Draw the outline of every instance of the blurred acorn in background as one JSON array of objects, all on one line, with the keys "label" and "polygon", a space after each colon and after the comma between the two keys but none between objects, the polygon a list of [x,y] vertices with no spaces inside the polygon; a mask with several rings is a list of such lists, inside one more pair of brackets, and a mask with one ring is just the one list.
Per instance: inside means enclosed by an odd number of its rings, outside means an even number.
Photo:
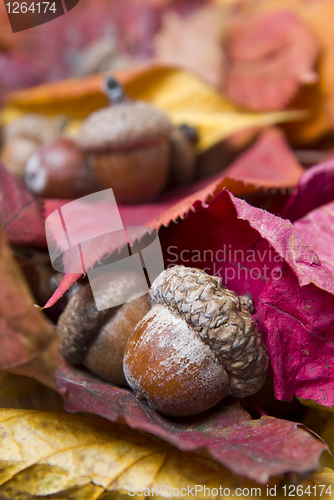
[{"label": "blurred acorn in background", "polygon": [[27,188],[34,194],[49,198],[77,198],[92,193],[99,189],[95,174],[91,169],[87,158],[74,140],[66,137],[59,137],[51,141],[43,144],[38,151],[33,154],[29,159],[26,165],[24,180]]},{"label": "blurred acorn in background", "polygon": [[118,202],[133,203],[148,201],[155,198],[164,188],[168,180],[170,169],[170,148],[169,141],[172,128],[169,118],[164,112],[149,104],[142,101],[131,101],[125,95],[123,89],[113,77],[107,77],[105,84],[105,89],[111,103],[110,107],[101,109],[93,113],[83,122],[79,137],[79,144],[91,157],[96,174],[103,188],[112,188]]}]

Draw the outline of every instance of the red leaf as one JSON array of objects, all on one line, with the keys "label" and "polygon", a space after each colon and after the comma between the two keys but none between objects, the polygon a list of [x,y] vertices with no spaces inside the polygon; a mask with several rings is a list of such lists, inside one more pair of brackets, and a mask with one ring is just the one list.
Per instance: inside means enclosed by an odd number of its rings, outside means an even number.
[{"label": "red leaf", "polygon": [[47,385],[53,387],[54,383],[53,379],[55,367],[57,363],[57,340],[53,326],[42,313],[37,311],[34,307],[33,300],[28,286],[6,243],[2,229],[0,225],[0,357],[0,369],[33,377]]},{"label": "red leaf", "polygon": [[111,421],[125,422],[129,427],[146,431],[172,444],[182,451],[190,451],[205,448],[213,459],[219,462],[235,473],[263,483],[267,482],[270,476],[281,474],[290,471],[304,472],[318,467],[320,455],[327,447],[303,430],[295,423],[270,417],[263,417],[258,420],[250,420],[250,416],[240,407],[239,403],[230,399],[218,405],[213,409],[195,417],[184,419],[169,419],[159,414],[137,399],[131,391],[113,386],[96,378],[88,373],[71,367],[63,362],[58,369],[56,378],[59,391],[67,395],[66,410],[70,412],[84,411],[98,414]]},{"label": "red leaf", "polygon": [[[271,277],[271,273],[276,274],[275,269],[280,267],[282,261],[286,262],[297,276],[301,286],[313,283],[321,289],[334,291],[334,278],[327,268],[321,265],[316,254],[295,230],[290,222],[253,206],[223,190],[214,199],[207,208],[198,206],[195,213],[190,213],[182,223],[161,234],[161,241],[166,254],[165,265],[182,264],[190,266],[205,268],[209,274],[220,274],[226,285],[239,293],[253,293],[255,300]],[[252,269],[261,271],[253,274]],[[233,267],[236,273],[229,272]],[[201,251],[200,257],[195,250]],[[206,256],[203,250],[207,250]],[[177,260],[173,254],[177,254]]]},{"label": "red leaf", "polygon": [[[228,170],[229,177],[225,177],[220,173],[208,178],[177,188],[167,191],[155,202],[138,205],[118,205],[124,226],[144,225],[158,229],[163,226],[168,226],[170,222],[185,217],[188,212],[193,209],[193,205],[197,201],[206,203],[224,187],[231,190],[235,193],[245,194],[253,191],[259,186],[274,187],[272,186],[290,187],[295,185],[303,171],[294,158],[286,143],[282,134],[277,129],[270,129],[262,134],[260,138],[252,148],[238,159]],[[92,266],[103,257],[121,249],[121,245],[115,246],[115,238],[107,236],[99,239],[98,244],[93,242],[90,251],[90,256],[86,264],[86,269]],[[73,272],[65,275],[60,285],[45,306],[51,308],[82,274],[77,272]],[[45,218],[70,200],[45,200],[44,208]],[[84,230],[87,224],[87,219],[78,214],[76,225]],[[98,212],[95,216],[93,211],[90,215],[92,224],[99,219]],[[73,262],[73,271],[78,268],[77,262]],[[54,240],[58,242],[62,239],[54,234]],[[275,173],[279,166],[279,174]],[[70,269],[69,264],[65,269]]]},{"label": "red leaf", "polygon": [[[225,186],[231,189],[235,192],[245,192],[254,190],[254,186],[247,187],[240,181],[235,181],[224,177],[219,173],[212,177],[191,184],[186,187],[181,187],[165,192],[156,202],[137,205],[125,205],[117,204],[124,226],[139,226],[144,225],[158,229],[164,225],[183,217],[191,210],[193,205],[196,200],[208,201],[210,199]],[[122,243],[115,245],[116,241],[114,235],[107,235],[104,237],[100,237],[97,244],[93,242],[89,250],[90,254],[86,262],[86,269],[92,266],[103,257],[121,249]],[[65,275],[60,285],[45,306],[47,308],[55,304],[59,299],[82,275],[82,273],[74,272]],[[66,200],[45,200],[44,209],[46,218],[54,211],[66,204]],[[82,217],[78,212],[76,220],[77,227],[82,227],[83,232],[87,223],[87,219]],[[96,212],[91,212],[90,217],[92,223],[99,219],[99,207],[96,205]],[[58,242],[62,239],[55,233],[53,237],[60,247],[62,245]],[[73,262],[73,269],[78,269],[78,263],[80,258],[78,255],[78,260]],[[68,264],[66,269],[69,269]]]},{"label": "red leaf", "polygon": [[309,245],[315,250],[323,265],[326,266],[334,275],[334,237],[333,233],[334,221],[334,203],[332,202],[308,213],[306,216],[298,220],[294,223],[294,227]]},{"label": "red leaf", "polygon": [[318,42],[316,37],[305,23],[291,11],[281,11],[272,13],[265,12],[237,18],[234,24],[232,22],[226,41],[226,51],[228,60],[224,90],[225,94],[233,101],[252,110],[269,110],[282,109],[293,97],[303,83],[311,83],[316,82],[318,78],[313,69],[319,50]]},{"label": "red leaf", "polygon": [[8,172],[4,166],[0,162],[0,210],[4,223],[5,231],[9,242],[15,246],[30,246],[42,248],[46,248],[46,243],[44,221],[42,210],[35,198],[26,190],[22,182]]},{"label": "red leaf", "polygon": [[[165,265],[180,264],[202,268],[210,274],[220,275],[225,285],[240,294],[252,293],[256,306],[261,306],[257,316],[264,334],[275,376],[274,383],[277,398],[291,400],[293,395],[310,398],[329,406],[334,405],[334,390],[330,389],[334,381],[334,368],[332,363],[334,339],[334,277],[327,267],[322,265],[313,249],[308,245],[289,222],[248,204],[225,191],[216,196],[207,208],[198,207],[196,213],[192,213],[180,224],[161,233],[161,240],[165,253]],[[304,343],[311,354],[307,358],[310,371],[305,366],[306,356],[298,354]],[[321,378],[324,364],[331,366]],[[280,279],[282,264],[287,270]],[[324,346],[320,357],[319,345]],[[295,352],[294,358],[288,358]]]},{"label": "red leaf", "polygon": [[311,211],[334,200],[334,160],[329,161],[315,166],[306,171],[299,180],[298,186],[295,192],[291,197],[286,206],[282,212],[282,216],[291,220],[296,221]]},{"label": "red leaf", "polygon": [[298,283],[296,276],[287,266],[283,266],[281,279],[271,280],[270,284],[265,288],[260,297],[260,315],[266,337],[266,343],[274,375],[275,394],[277,399],[291,401],[293,395],[306,399],[311,399],[325,406],[331,407],[334,403],[334,368],[333,364],[334,350],[334,295],[320,289],[312,283],[302,287]]},{"label": "red leaf", "polygon": [[10,91],[28,87],[39,84],[43,80],[44,76],[38,64],[33,58],[27,57],[23,52],[12,52],[7,53],[1,52],[0,55],[0,86],[1,96]]},{"label": "red leaf", "polygon": [[273,128],[269,128],[262,132],[254,146],[246,150],[246,152],[238,156],[237,160],[225,171],[225,175],[232,178],[246,182],[256,183],[259,186],[264,185],[266,188],[270,179],[271,186],[286,187],[290,186],[294,187],[298,182],[304,170],[298,162],[292,152],[286,140],[284,135],[279,129]]}]

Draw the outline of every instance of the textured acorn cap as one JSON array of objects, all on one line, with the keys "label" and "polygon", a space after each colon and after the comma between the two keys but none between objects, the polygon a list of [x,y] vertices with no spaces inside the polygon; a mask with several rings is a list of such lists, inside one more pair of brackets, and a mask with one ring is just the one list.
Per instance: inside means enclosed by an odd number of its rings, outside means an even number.
[{"label": "textured acorn cap", "polygon": [[90,284],[85,285],[76,293],[70,299],[64,312],[60,315],[57,326],[57,331],[60,337],[60,351],[62,355],[69,363],[74,364],[82,363],[88,351],[90,344],[98,334],[104,323],[114,315],[122,307],[123,303],[131,301],[131,292],[136,290],[141,282],[141,277],[132,271],[122,271],[100,276],[98,285],[102,290],[107,301],[110,297],[114,297],[120,305],[111,308],[98,311],[95,303]]},{"label": "textured acorn cap", "polygon": [[267,374],[268,362],[268,356],[255,323],[250,313],[243,307],[237,294],[223,286],[220,277],[210,276],[200,269],[176,266],[161,273],[152,284],[150,294],[152,307],[159,304],[163,305],[186,322],[205,344],[210,346],[217,359],[229,376],[229,386],[231,394],[236,397],[243,397],[256,393],[261,387]]},{"label": "textured acorn cap", "polygon": [[149,104],[142,101],[129,101],[109,107],[101,109],[89,115],[82,125],[79,137],[79,144],[85,150],[92,153],[100,153],[116,151],[125,151],[142,147],[147,147],[157,143],[169,137],[172,127],[169,118],[164,112]]},{"label": "textured acorn cap", "polygon": [[56,121],[49,118],[41,114],[35,113],[28,113],[7,125],[3,132],[5,141],[19,137],[28,139],[34,142],[41,143],[51,140],[58,136],[60,132],[59,126]]}]

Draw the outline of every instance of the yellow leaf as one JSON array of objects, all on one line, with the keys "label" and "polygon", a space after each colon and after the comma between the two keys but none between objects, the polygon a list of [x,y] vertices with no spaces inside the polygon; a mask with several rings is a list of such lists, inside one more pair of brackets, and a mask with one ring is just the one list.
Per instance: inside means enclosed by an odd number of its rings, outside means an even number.
[{"label": "yellow leaf", "polygon": [[323,406],[316,402],[312,400],[308,400],[298,397],[296,398],[304,405],[310,407],[315,408],[322,411],[327,412],[334,413],[334,406],[330,407],[327,407]]},{"label": "yellow leaf", "polygon": [[[304,112],[287,111],[268,113],[254,113],[240,110],[207,84],[192,74],[178,69],[154,66],[134,73],[122,73],[116,74],[124,85],[126,91],[131,98],[146,100],[167,112],[174,124],[186,123],[197,128],[200,136],[198,148],[201,152],[235,133],[249,128],[266,126],[289,121],[302,120],[306,116]],[[106,99],[102,92],[103,75],[46,84],[29,89],[13,93],[6,97],[5,106],[2,112],[2,123],[6,124],[24,113],[31,112],[43,113],[50,115],[62,114],[71,118],[67,129],[75,135],[80,125],[80,121],[90,113],[96,109],[106,105]]]},{"label": "yellow leaf", "polygon": [[[323,453],[320,459],[321,466],[334,468],[334,414],[332,409],[324,407],[316,403],[307,400],[306,403],[310,408],[303,421],[305,425],[316,433],[325,441],[329,448],[331,453],[327,452],[327,451]],[[305,400],[299,398],[304,405]]]},{"label": "yellow leaf", "polygon": [[[266,487],[231,473],[211,460],[193,453],[180,452],[168,444],[150,436],[136,432],[123,425],[111,423],[101,418],[26,410],[0,409],[0,434],[2,439],[0,451],[0,496],[2,500],[32,498],[44,498],[48,495],[53,495],[53,499],[93,500],[111,498],[147,497],[153,494],[161,498],[189,498],[193,496],[197,485],[197,499],[202,500],[220,497],[231,498],[235,496],[242,499],[248,497],[252,488],[257,488],[257,497],[266,499]],[[279,479],[271,479],[270,488],[276,485],[278,498],[283,498]],[[238,495],[235,488],[241,488]]]},{"label": "yellow leaf", "polygon": [[312,476],[312,480],[317,484],[324,484],[333,485],[334,487],[334,471],[327,467],[325,467],[315,472]]}]

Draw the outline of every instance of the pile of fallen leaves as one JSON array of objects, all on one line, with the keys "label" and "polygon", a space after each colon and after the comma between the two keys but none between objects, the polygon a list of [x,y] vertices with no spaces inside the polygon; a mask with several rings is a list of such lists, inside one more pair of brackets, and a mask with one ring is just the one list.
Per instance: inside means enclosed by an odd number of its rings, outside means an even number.
[{"label": "pile of fallen leaves", "polygon": [[[47,249],[44,220],[70,200],[46,199],[32,195],[6,165],[0,164],[0,358],[1,498],[106,499],[129,495],[134,487],[163,496],[191,496],[196,484],[210,489],[210,496],[198,488],[197,497],[251,496],[250,490],[258,486],[264,499],[270,487],[276,496],[327,496],[334,487],[334,412],[334,189],[334,57],[333,4],[330,0],[190,1],[145,1],[132,3],[127,16],[122,8],[115,19],[124,29],[117,37],[118,49],[133,60],[130,69],[113,72],[131,98],[145,100],[165,111],[174,125],[187,124],[197,129],[198,179],[182,186],[170,186],[153,202],[136,205],[118,204],[123,226],[148,226],[158,230],[166,265],[185,264],[221,276],[225,285],[240,295],[250,293],[255,301],[256,319],[271,360],[266,384],[258,393],[243,400],[228,398],[203,414],[189,418],[170,418],[160,415],[125,389],[106,383],[84,369],[68,365],[59,355],[55,324],[66,304],[68,291],[83,275],[74,270],[65,274],[54,292],[49,286],[53,272]],[[103,73],[41,84],[4,95],[1,115],[3,127],[29,112],[66,118],[66,132],[74,138],[84,117],[107,104],[102,89]],[[86,268],[121,250],[107,237],[88,248]],[[87,37],[86,46],[94,39],[94,24],[85,30],[93,7],[84,2],[76,21]],[[74,75],[76,70],[64,65],[64,48],[58,47],[50,59],[55,75]],[[115,12],[120,2],[100,2],[97,25],[106,22],[108,12]],[[7,59],[19,49],[4,37]],[[150,19],[145,35],[138,32],[138,19]],[[27,47],[26,57],[33,57],[39,34]],[[70,21],[58,21],[58,32],[67,33]],[[43,48],[42,66],[41,82],[49,68]],[[9,77],[5,90],[13,90],[16,82]],[[75,222],[79,231],[85,228],[80,216]],[[113,68],[96,66],[85,73]],[[172,488],[166,492],[159,490],[162,484]],[[187,494],[174,494],[184,488]],[[26,80],[22,86],[37,82]]]}]

